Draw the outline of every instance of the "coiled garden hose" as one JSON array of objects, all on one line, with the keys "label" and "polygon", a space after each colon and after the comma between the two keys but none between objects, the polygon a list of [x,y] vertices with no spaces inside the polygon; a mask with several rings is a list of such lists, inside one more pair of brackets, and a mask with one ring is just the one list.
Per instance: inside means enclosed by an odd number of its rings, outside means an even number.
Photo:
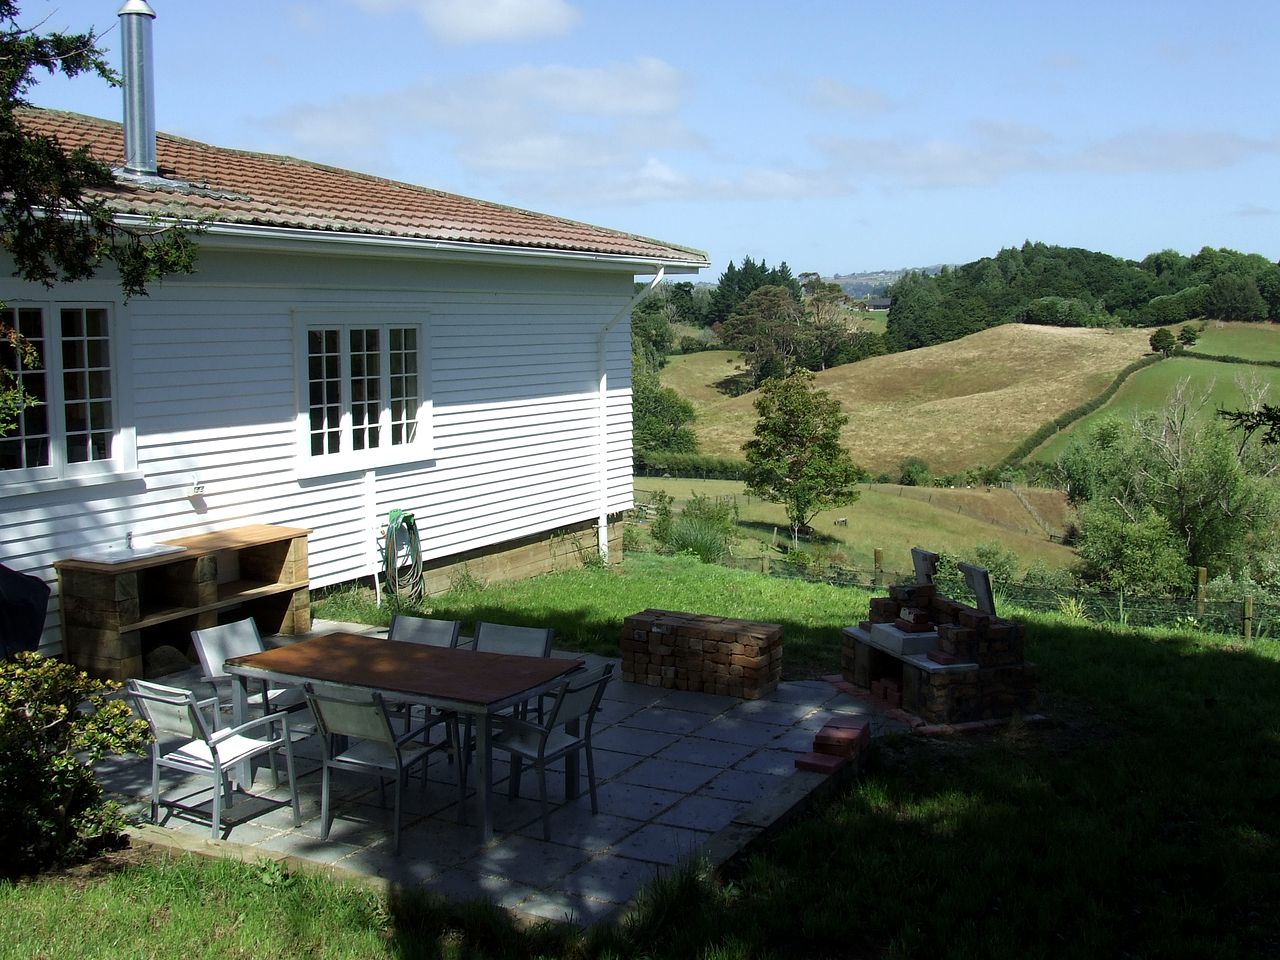
[{"label": "coiled garden hose", "polygon": [[402,510],[392,509],[389,514],[383,547],[383,564],[386,589],[400,600],[411,602],[422,599],[425,585],[422,561],[420,539],[414,516]]}]

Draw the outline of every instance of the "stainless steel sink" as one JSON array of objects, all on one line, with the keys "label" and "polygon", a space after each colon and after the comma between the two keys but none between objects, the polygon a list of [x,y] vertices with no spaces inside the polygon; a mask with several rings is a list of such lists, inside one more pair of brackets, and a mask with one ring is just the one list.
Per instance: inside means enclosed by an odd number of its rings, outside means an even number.
[{"label": "stainless steel sink", "polygon": [[117,564],[152,557],[184,552],[188,549],[181,546],[148,542],[137,540],[131,540],[82,548],[71,553],[68,559],[110,564]]}]

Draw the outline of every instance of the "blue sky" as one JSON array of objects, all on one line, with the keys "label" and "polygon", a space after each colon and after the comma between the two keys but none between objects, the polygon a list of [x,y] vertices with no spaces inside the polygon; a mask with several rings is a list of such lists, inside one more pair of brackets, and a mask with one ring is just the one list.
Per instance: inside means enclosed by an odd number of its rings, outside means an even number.
[{"label": "blue sky", "polygon": [[[826,274],[972,260],[1030,238],[1137,258],[1155,250],[1226,246],[1280,258],[1280,115],[1274,103],[1280,4],[1269,2],[962,3],[567,0],[263,0],[253,3],[153,0],[159,129],[223,146],[284,153],[704,248],[713,262],[701,279],[714,281],[727,262],[749,256]],[[23,22],[53,28],[99,28],[116,64],[118,0],[23,0]],[[30,96],[34,103],[118,119],[121,94],[88,77],[73,81],[43,80]]]}]

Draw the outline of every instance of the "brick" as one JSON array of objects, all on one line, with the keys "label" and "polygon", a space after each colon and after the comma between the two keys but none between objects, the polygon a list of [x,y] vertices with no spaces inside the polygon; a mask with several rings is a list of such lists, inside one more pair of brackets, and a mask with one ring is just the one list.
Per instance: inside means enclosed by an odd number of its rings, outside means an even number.
[{"label": "brick", "polygon": [[829,719],[824,725],[823,730],[836,729],[851,731],[855,732],[863,746],[869,745],[872,737],[870,721],[855,717],[836,716]]},{"label": "brick", "polygon": [[898,618],[912,624],[932,624],[932,616],[931,611],[911,606],[901,608]]},{"label": "brick", "polygon": [[838,772],[849,762],[847,758],[812,752],[797,756],[793,764],[797,769],[815,772],[829,775]]},{"label": "brick", "polygon": [[933,630],[932,624],[926,623],[913,623],[898,617],[894,622],[894,626],[898,629],[906,633],[927,633]]},{"label": "brick", "polygon": [[927,656],[931,661],[945,665],[949,665],[961,662],[959,658],[953,654],[944,652],[939,649],[935,649],[928,652]]}]

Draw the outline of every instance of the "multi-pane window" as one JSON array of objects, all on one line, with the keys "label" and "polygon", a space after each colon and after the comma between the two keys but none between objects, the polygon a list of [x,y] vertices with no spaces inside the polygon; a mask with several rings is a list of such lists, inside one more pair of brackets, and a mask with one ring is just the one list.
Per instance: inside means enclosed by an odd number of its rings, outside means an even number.
[{"label": "multi-pane window", "polygon": [[352,323],[332,326],[307,326],[306,331],[307,406],[306,421],[309,454],[313,457],[377,452],[395,459],[396,447],[406,454],[419,440],[419,417],[423,400],[419,327],[414,325]]},{"label": "multi-pane window", "polygon": [[113,397],[109,315],[105,307],[60,306],[48,311],[45,307],[18,307],[0,311],[0,325],[17,332],[33,352],[36,362],[32,367],[24,363],[18,346],[8,337],[0,338],[0,366],[6,371],[8,383],[20,387],[28,403],[22,411],[7,418],[13,422],[0,441],[0,471],[34,471],[33,475],[55,475],[114,459],[118,426]]}]

